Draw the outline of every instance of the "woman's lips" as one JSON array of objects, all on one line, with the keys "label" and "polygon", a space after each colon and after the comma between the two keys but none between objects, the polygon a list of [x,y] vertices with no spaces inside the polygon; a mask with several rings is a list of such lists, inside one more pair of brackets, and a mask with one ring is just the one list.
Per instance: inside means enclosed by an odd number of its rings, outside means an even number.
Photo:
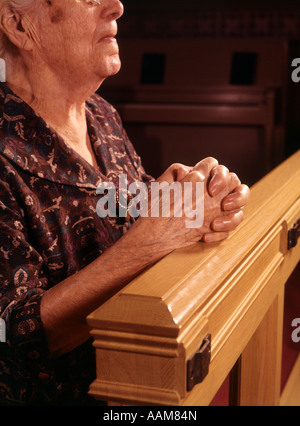
[{"label": "woman's lips", "polygon": [[116,34],[110,34],[106,35],[99,40],[99,42],[116,42]]}]

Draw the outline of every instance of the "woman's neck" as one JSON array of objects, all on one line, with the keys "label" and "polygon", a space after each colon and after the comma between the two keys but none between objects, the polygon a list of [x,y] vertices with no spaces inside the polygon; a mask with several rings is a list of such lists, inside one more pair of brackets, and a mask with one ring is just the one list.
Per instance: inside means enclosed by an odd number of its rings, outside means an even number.
[{"label": "woman's neck", "polygon": [[97,87],[89,84],[82,85],[82,82],[75,83],[54,75],[51,71],[45,67],[34,67],[35,72],[33,72],[33,67],[25,67],[22,61],[18,61],[14,58],[14,67],[10,67],[9,59],[7,62],[7,84],[16,94],[32,107],[36,114],[42,117],[46,123],[50,125],[68,144],[85,158],[91,164],[96,165],[95,159],[92,152],[88,135],[85,108],[85,102],[87,98],[93,94]]},{"label": "woman's neck", "polygon": [[76,122],[84,120],[84,105],[87,98],[93,93],[87,88],[77,85],[62,76],[57,76],[47,67],[42,64],[27,66],[20,60],[16,61],[15,57],[13,63],[13,67],[10,67],[10,60],[7,61],[7,83],[10,88],[27,103],[32,107],[35,112],[44,118],[46,122],[50,122],[54,123],[59,127],[72,126]]}]

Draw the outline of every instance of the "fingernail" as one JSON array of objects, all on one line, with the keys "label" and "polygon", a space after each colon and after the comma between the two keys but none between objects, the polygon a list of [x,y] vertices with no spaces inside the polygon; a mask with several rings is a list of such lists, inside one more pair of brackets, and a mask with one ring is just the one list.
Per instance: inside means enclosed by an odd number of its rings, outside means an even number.
[{"label": "fingernail", "polygon": [[204,239],[205,242],[208,243],[214,242],[214,234],[210,233],[211,234],[206,234],[203,239]]},{"label": "fingernail", "polygon": [[224,220],[220,219],[216,219],[213,223],[213,229],[216,231],[222,231],[224,229],[225,225]]},{"label": "fingernail", "polygon": [[219,192],[219,188],[220,189],[218,184],[213,184],[210,188],[210,192],[212,196],[216,196]]},{"label": "fingernail", "polygon": [[226,201],[224,204],[223,208],[226,210],[235,210],[236,208],[235,203],[232,201]]}]

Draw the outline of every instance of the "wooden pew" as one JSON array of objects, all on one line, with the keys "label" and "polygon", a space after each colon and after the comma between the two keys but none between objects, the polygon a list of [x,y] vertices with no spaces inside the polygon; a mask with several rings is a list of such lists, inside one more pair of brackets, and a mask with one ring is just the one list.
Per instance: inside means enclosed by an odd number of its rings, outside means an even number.
[{"label": "wooden pew", "polygon": [[[245,173],[247,180],[254,175],[257,179],[251,180],[252,184],[268,172],[284,158],[277,152],[283,152],[283,138],[278,136],[283,129],[282,124],[276,115],[276,100],[279,92],[272,88],[253,86],[236,86],[232,85],[199,87],[147,86],[135,86],[130,90],[121,90],[104,92],[104,96],[113,102],[121,116],[125,128],[134,142],[135,148],[143,160],[145,168],[154,176],[158,176],[173,162],[184,155],[184,164],[193,164],[195,156],[201,158],[207,157],[207,148],[204,142],[208,138],[210,142],[210,152],[219,152],[218,157],[223,157],[221,161],[240,176]],[[182,140],[183,136],[185,141],[186,152],[182,152]],[[251,128],[251,141],[244,137]],[[255,173],[251,168],[252,163],[256,163]],[[225,153],[223,146],[228,147]]]},{"label": "wooden pew", "polygon": [[231,376],[231,394],[230,401],[232,405],[280,405],[280,386],[284,293],[285,283],[299,261],[300,255],[300,242],[296,245],[299,234],[300,218],[300,150],[252,187],[251,199],[245,210],[245,221],[225,242],[211,245],[199,243],[191,247],[175,251],[144,272],[122,290],[89,316],[88,320],[96,349],[97,367],[97,378],[90,388],[90,395],[117,405],[155,405],[176,406],[209,405],[229,372]]}]

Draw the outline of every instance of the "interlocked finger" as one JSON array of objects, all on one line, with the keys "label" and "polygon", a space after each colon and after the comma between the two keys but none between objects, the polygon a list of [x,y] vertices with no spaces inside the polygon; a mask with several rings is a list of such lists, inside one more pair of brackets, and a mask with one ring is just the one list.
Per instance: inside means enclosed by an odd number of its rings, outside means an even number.
[{"label": "interlocked finger", "polygon": [[222,206],[223,210],[228,211],[232,211],[234,210],[243,208],[248,202],[250,197],[250,191],[248,186],[247,185],[239,184],[234,189],[229,195],[225,197],[222,203]]},{"label": "interlocked finger", "polygon": [[208,157],[202,160],[194,166],[193,171],[197,172],[202,176],[202,180],[204,181],[210,177],[211,175],[212,170],[216,168],[219,164],[217,160],[215,158],[211,157]]},{"label": "interlocked finger", "polygon": [[238,227],[243,220],[245,215],[243,213],[240,209],[239,211],[228,214],[221,217],[216,218],[212,223],[211,226],[212,230],[216,231],[217,232],[228,232],[232,231]]}]

